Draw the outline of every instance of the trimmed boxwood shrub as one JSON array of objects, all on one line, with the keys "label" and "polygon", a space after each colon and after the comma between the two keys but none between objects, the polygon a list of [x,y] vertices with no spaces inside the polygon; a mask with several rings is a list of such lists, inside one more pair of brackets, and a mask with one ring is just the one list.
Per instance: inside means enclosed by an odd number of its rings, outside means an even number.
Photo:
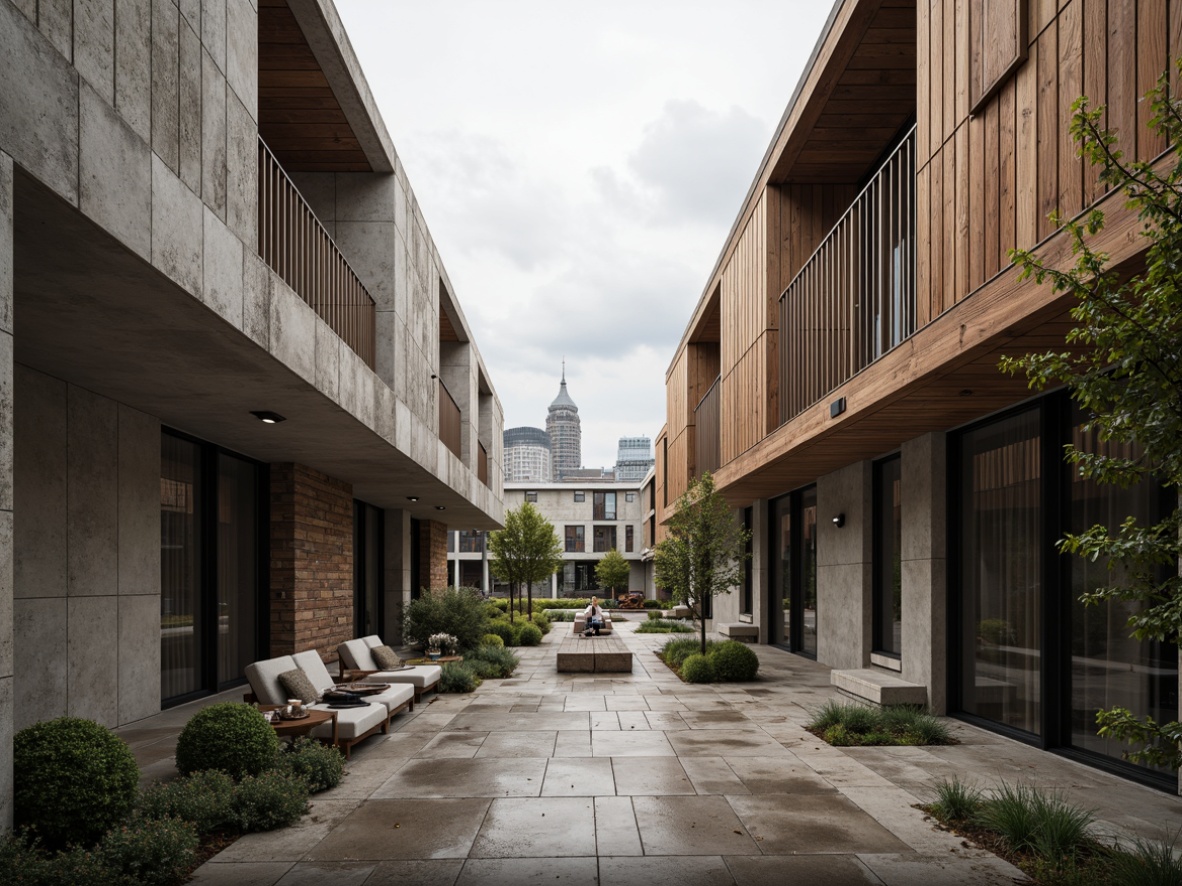
[{"label": "trimmed boxwood shrub", "polygon": [[728,640],[719,643],[708,652],[716,680],[726,682],[747,682],[755,679],[759,666],[758,655],[748,646],[740,641]]},{"label": "trimmed boxwood shrub", "polygon": [[65,717],[28,726],[14,736],[14,820],[17,828],[27,828],[50,849],[60,849],[71,844],[88,848],[96,843],[107,830],[126,817],[135,805],[139,773],[133,754],[125,742],[104,726],[87,719]]},{"label": "trimmed boxwood shrub", "polygon": [[524,646],[536,646],[540,644],[542,640],[543,634],[542,630],[536,625],[526,621],[517,628],[517,645]]},{"label": "trimmed boxwood shrub", "polygon": [[226,773],[215,770],[194,773],[188,777],[153,785],[141,794],[138,812],[141,817],[155,819],[170,817],[193,823],[199,835],[208,834],[226,825],[231,820],[234,790],[234,782]]},{"label": "trimmed boxwood shrub", "polygon": [[646,609],[662,609],[663,605],[661,601],[652,599],[647,599],[643,601],[643,607]]},{"label": "trimmed boxwood shrub", "polygon": [[683,662],[680,669],[681,676],[687,683],[709,683],[714,681],[714,671],[709,657],[696,653],[687,657]]},{"label": "trimmed boxwood shrub", "polygon": [[170,886],[183,882],[194,862],[199,841],[196,828],[192,823],[174,818],[138,819],[131,824],[116,828],[107,833],[99,847],[97,854],[110,871],[123,874],[146,886]]},{"label": "trimmed boxwood shrub", "polygon": [[481,648],[493,647],[494,648],[504,648],[505,643],[501,636],[495,633],[488,633],[490,634],[485,634],[482,640]]},{"label": "trimmed boxwood shrub", "polygon": [[[690,655],[700,653],[701,649],[701,643],[699,639],[682,638],[668,641],[661,650],[661,655],[666,663],[674,668],[680,669],[685,659]],[[717,641],[707,640],[706,649],[707,654],[717,645]]]},{"label": "trimmed boxwood shrub", "polygon": [[246,776],[236,787],[232,814],[233,822],[243,833],[272,830],[292,824],[306,811],[309,792],[307,784],[303,779],[285,774],[277,770],[270,770],[256,776]]},{"label": "trimmed boxwood shrub", "polygon": [[465,662],[451,662],[443,664],[439,687],[440,693],[464,693],[473,692],[481,684],[481,679],[472,667]]},{"label": "trimmed boxwood shrub", "polygon": [[276,732],[255,708],[244,703],[222,702],[202,709],[189,720],[178,738],[175,757],[177,768],[185,775],[204,770],[215,769],[223,771],[236,780],[262,773],[273,765],[279,744]]},{"label": "trimmed boxwood shrub", "polygon": [[310,793],[317,793],[333,788],[339,784],[345,772],[344,756],[335,748],[305,736],[294,740],[279,754],[275,768],[280,772],[303,779],[306,783]]},{"label": "trimmed boxwood shrub", "polygon": [[507,617],[503,617],[491,621],[489,625],[489,633],[497,635],[502,641],[503,645],[509,646],[516,644],[516,633],[515,626],[509,622]]},{"label": "trimmed boxwood shrub", "polygon": [[552,628],[550,619],[543,612],[535,612],[532,617],[532,623],[541,630],[543,635],[549,634]]}]

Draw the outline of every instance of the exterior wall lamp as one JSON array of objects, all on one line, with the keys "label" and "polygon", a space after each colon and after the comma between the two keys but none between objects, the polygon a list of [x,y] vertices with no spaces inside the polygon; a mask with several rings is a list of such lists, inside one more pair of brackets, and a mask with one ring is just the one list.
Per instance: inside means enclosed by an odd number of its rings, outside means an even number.
[{"label": "exterior wall lamp", "polygon": [[845,513],[840,513],[833,517],[832,521],[836,528],[840,528],[844,527],[845,523]]},{"label": "exterior wall lamp", "polygon": [[285,421],[285,417],[273,411],[253,411],[250,413],[264,423],[269,424],[277,424]]}]

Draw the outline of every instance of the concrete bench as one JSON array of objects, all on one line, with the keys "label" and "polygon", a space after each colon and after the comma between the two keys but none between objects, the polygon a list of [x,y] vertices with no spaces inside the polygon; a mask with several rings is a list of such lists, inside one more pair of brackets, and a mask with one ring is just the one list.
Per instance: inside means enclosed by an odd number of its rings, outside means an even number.
[{"label": "concrete bench", "polygon": [[746,642],[758,642],[758,626],[748,623],[732,623],[718,625],[718,631],[721,635]]},{"label": "concrete bench", "polygon": [[[583,633],[586,627],[585,622],[585,617],[581,614],[574,619],[573,624],[572,633],[580,634]],[[610,615],[604,612],[604,623],[601,629],[601,634],[608,634],[612,633],[612,620]]]},{"label": "concrete bench", "polygon": [[557,671],[564,673],[631,673],[633,668],[633,656],[620,638],[604,635],[597,637],[584,637],[580,634],[572,634],[561,641],[557,654]]},{"label": "concrete bench", "polygon": [[923,706],[927,704],[927,687],[905,681],[893,673],[883,670],[871,668],[862,669],[835,670],[830,673],[831,684],[843,692],[857,699],[866,701],[881,706],[903,704]]}]

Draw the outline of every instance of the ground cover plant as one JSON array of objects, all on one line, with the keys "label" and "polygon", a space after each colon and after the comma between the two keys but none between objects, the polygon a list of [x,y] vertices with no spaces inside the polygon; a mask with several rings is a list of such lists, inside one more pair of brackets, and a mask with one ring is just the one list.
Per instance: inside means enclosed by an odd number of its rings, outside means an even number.
[{"label": "ground cover plant", "polygon": [[828,701],[816,712],[806,729],[833,746],[938,745],[955,743],[951,733],[943,721],[922,709],[907,705],[896,705],[879,708],[850,702]]},{"label": "ground cover plant", "polygon": [[1068,803],[1058,794],[1032,785],[999,783],[989,792],[955,778],[937,784],[935,800],[921,808],[945,827],[1000,855],[1030,876],[1039,886],[1176,886],[1182,882],[1182,860],[1176,855],[1182,830],[1166,832],[1162,841],[1134,840],[1130,845],[1102,843],[1090,835],[1088,829],[1095,819],[1093,811]]},{"label": "ground cover plant", "polygon": [[[699,639],[685,639],[669,640],[657,655],[686,682],[697,683],[726,682],[746,682],[756,679],[759,663],[757,654],[744,643],[732,640],[720,641],[707,641],[704,654]],[[642,623],[638,629],[655,622],[651,620]]]},{"label": "ground cover plant", "polygon": [[[694,627],[685,621],[650,617],[636,626],[636,633],[694,633]],[[695,646],[697,651],[701,652],[700,643]]]}]

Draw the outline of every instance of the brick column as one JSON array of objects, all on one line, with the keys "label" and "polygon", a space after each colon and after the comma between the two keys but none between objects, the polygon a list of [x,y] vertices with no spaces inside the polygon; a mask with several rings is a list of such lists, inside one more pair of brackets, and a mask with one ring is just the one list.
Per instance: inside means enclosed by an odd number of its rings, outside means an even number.
[{"label": "brick column", "polygon": [[337,644],[354,636],[353,507],[351,486],[303,465],[287,463],[271,465],[270,645],[272,657],[314,648],[330,660],[335,660]]},{"label": "brick column", "polygon": [[442,589],[448,586],[447,549],[447,526],[440,521],[420,521],[420,566],[423,577],[428,583],[428,590]]}]

